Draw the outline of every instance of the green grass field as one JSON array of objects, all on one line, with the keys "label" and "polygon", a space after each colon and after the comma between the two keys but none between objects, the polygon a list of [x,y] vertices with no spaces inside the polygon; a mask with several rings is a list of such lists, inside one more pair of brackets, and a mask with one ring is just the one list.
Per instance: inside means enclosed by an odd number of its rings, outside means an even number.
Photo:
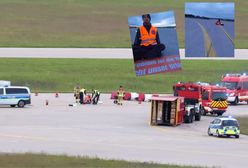
[{"label": "green grass field", "polygon": [[80,83],[82,88],[83,87],[90,91],[93,88],[99,89],[102,92],[110,92],[117,89],[119,85],[123,85],[127,91],[132,91],[150,93],[172,93],[172,85],[179,81],[185,81],[183,82],[191,81],[195,82],[199,81],[212,82],[218,82],[223,74],[229,72],[235,72],[248,71],[248,61],[246,60],[197,60],[183,60],[182,63],[183,71],[180,71],[172,73],[163,73],[163,74],[138,77],[135,76],[133,61],[130,59],[26,59],[2,58],[0,61],[0,72],[1,80],[8,80],[12,81],[12,85],[27,85],[34,91],[36,90],[40,92],[53,92],[57,91],[62,92],[72,92],[76,83]]},{"label": "green grass field", "polygon": [[241,132],[243,134],[248,135],[248,117],[240,117],[236,119],[239,121]]},{"label": "green grass field", "polygon": [[0,168],[195,168],[192,166],[182,166],[163,164],[147,163],[135,162],[131,162],[116,160],[104,160],[96,158],[80,157],[58,156],[53,155],[37,154],[0,154]]},{"label": "green grass field", "polygon": [[[169,10],[174,10],[176,15],[176,20],[180,47],[184,47],[184,4],[185,0],[176,1],[166,0],[117,0],[43,0],[0,0],[0,9],[1,13],[0,18],[0,47],[130,47],[130,40],[127,22],[128,16],[139,15],[147,13],[159,12]],[[236,37],[235,44],[236,48],[248,48],[248,34],[247,30],[248,24],[247,20],[248,16],[247,7],[248,9],[248,0],[234,0],[235,4],[236,16],[235,21]],[[208,2],[217,2],[214,0],[208,0]],[[224,0],[218,0],[218,2],[227,2]],[[194,2],[194,0],[187,0],[187,2]],[[203,0],[198,0],[197,2],[206,2]]]}]

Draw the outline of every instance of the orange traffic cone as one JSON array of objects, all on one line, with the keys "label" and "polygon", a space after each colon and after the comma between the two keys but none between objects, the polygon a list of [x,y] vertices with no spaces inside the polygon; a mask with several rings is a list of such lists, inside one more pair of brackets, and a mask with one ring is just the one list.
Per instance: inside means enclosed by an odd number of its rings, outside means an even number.
[{"label": "orange traffic cone", "polygon": [[56,92],[55,95],[56,98],[60,97],[59,96],[58,92]]}]

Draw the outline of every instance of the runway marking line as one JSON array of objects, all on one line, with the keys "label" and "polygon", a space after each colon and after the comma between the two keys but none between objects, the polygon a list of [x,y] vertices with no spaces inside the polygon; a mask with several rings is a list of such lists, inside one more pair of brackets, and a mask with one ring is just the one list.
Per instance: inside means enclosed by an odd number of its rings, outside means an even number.
[{"label": "runway marking line", "polygon": [[203,25],[196,21],[196,22],[200,27],[202,31],[203,35],[204,33],[205,50],[205,55],[208,57],[215,57],[217,56],[216,53],[215,49],[212,43],[211,39],[208,34],[207,30],[205,29]]},{"label": "runway marking line", "polygon": [[0,137],[13,138],[24,139],[33,140],[37,140],[48,141],[50,140],[44,137],[38,137],[30,136],[16,135],[4,134],[0,134]]},{"label": "runway marking line", "polygon": [[228,34],[222,26],[220,26],[221,29],[232,43],[234,46],[234,42],[230,35]]}]

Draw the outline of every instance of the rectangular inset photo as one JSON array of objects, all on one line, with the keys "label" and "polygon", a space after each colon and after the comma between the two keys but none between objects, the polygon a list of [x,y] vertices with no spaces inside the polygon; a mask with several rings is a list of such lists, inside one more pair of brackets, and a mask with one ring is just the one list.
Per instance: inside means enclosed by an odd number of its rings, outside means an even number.
[{"label": "rectangular inset photo", "polygon": [[138,16],[132,16],[128,18],[128,22],[130,31],[131,41],[133,53],[134,62],[135,66],[136,76],[139,76],[155,74],[174,71],[181,70],[180,56],[179,53],[177,34],[174,13],[173,11],[166,11],[168,12],[153,13],[145,14]]},{"label": "rectangular inset photo", "polygon": [[235,50],[234,42],[235,34],[234,27],[235,7],[234,3],[230,2],[226,3],[219,3],[211,2],[209,3],[206,2],[202,3],[185,3],[185,57],[234,57],[234,48]]}]

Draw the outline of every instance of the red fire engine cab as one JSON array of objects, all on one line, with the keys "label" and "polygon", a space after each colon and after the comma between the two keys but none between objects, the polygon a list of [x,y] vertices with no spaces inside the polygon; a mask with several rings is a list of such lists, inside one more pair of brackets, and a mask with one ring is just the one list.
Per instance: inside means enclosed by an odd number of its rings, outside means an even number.
[{"label": "red fire engine cab", "polygon": [[240,73],[236,74],[226,74],[222,77],[221,86],[226,87],[227,89],[228,97],[227,101],[230,103],[235,105],[239,103],[240,102],[244,101],[248,103],[248,75],[245,73],[242,74]]},{"label": "red fire engine cab", "polygon": [[219,116],[221,116],[226,110],[228,106],[227,99],[227,89],[224,87],[223,87],[211,85],[207,86],[202,86],[202,95],[201,93],[202,99],[201,98],[202,104],[202,106],[204,110],[202,111],[204,116],[207,113],[216,114]]}]

